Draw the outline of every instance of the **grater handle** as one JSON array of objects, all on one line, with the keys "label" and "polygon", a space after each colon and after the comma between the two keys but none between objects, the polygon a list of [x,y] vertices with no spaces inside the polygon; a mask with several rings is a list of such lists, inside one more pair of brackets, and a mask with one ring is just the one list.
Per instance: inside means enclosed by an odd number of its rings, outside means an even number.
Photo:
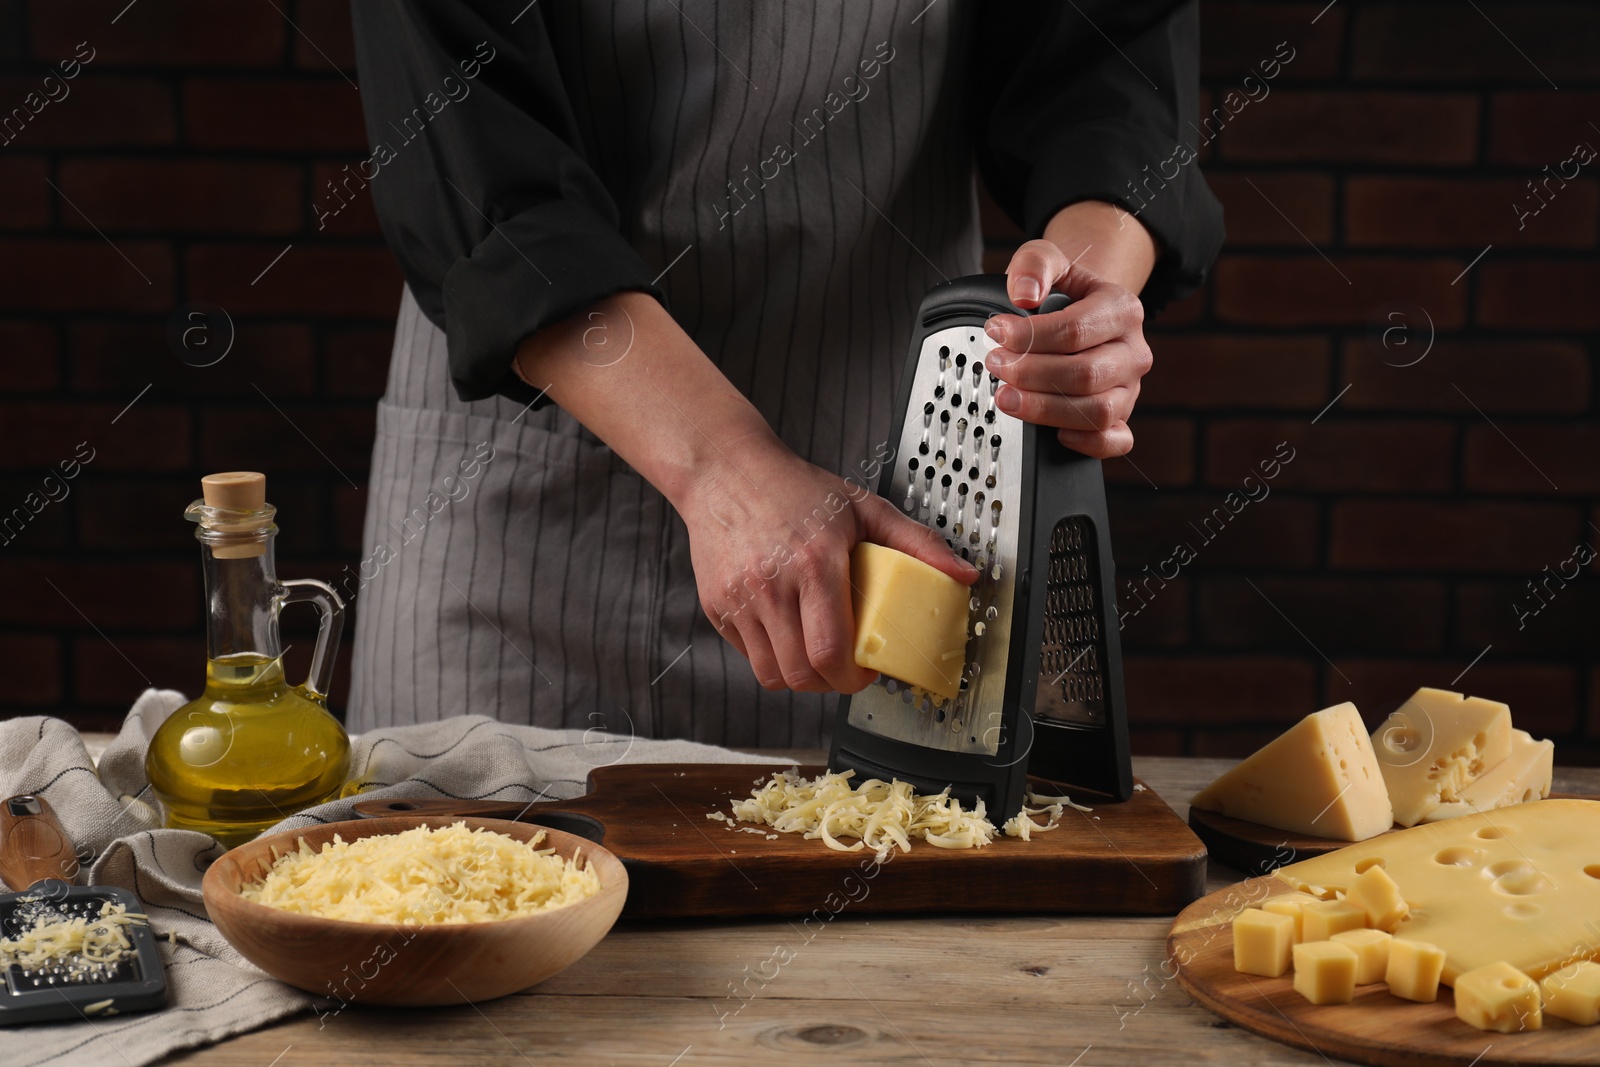
[{"label": "grater handle", "polygon": [[55,879],[73,885],[80,864],[71,842],[47,800],[39,795],[23,794],[11,797],[0,803],[0,877],[11,890],[24,891],[42,880]]}]

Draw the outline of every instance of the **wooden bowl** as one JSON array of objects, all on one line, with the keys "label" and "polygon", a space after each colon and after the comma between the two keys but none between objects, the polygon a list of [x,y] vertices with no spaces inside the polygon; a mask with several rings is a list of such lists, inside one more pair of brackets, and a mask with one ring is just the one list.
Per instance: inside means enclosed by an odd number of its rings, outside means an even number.
[{"label": "wooden bowl", "polygon": [[[207,913],[223,935],[245,958],[275,978],[314,994],[351,1002],[394,1005],[450,1005],[496,998],[533,986],[575,963],[606,935],[623,908],[629,880],[622,863],[608,851],[576,835],[524,823],[478,818],[407,816],[346,821],[273,834],[236,847],[214,862],[204,876],[202,890]],[[336,920],[294,913],[247,901],[239,895],[242,884],[258,881],[273,862],[272,846],[282,854],[294,849],[301,837],[315,850],[338,833],[344,841],[405,831],[419,826],[446,827],[458,822],[528,841],[542,830],[546,835],[541,845],[568,859],[576,853],[600,875],[602,890],[584,901],[530,916],[490,922],[410,926]]]}]

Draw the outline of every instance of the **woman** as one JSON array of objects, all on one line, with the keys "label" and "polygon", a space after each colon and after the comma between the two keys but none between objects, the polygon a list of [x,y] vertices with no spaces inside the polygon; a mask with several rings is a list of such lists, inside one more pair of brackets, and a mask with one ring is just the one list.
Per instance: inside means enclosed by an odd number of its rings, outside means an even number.
[{"label": "woman", "polygon": [[1104,458],[1132,448],[1127,421],[1149,362],[1140,303],[1154,308],[1198,284],[1221,241],[1220,210],[1182,148],[1196,107],[1195,4],[1086,4],[831,0],[758,4],[725,0],[546,0],[525,6],[409,0],[354,7],[363,100],[375,157],[362,169],[407,282],[374,452],[350,720],[355,730],[470,713],[550,726],[590,726],[744,746],[825,744],[837,692],[858,692],[873,676],[852,663],[847,552],[861,538],[908,550],[965,582],[975,575],[942,541],[880,499],[862,493],[818,537],[798,537],[805,518],[885,444],[915,309],[932,284],[982,270],[973,163],[997,201],[1033,235],[1007,266],[1012,301],[1030,309],[1054,286],[1077,302],[1048,318],[992,320],[1001,409],[1057,428],[1066,446]]}]

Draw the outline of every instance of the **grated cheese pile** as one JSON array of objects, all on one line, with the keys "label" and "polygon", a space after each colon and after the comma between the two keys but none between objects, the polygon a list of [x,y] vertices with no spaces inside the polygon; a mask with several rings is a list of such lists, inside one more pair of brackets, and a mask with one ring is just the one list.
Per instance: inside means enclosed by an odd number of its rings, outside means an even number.
[{"label": "grated cheese pile", "polygon": [[114,967],[135,950],[125,931],[126,927],[147,924],[143,913],[129,913],[123,904],[108,900],[102,903],[97,916],[63,914],[41,898],[31,900],[23,898],[16,917],[19,922],[30,923],[15,939],[0,940],[0,962],[19,965],[26,971],[65,966],[74,977],[82,977]]},{"label": "grated cheese pile", "polygon": [[461,822],[437,830],[423,825],[397,834],[373,836],[347,842],[337,835],[317,852],[301,838],[298,849],[278,857],[263,879],[240,889],[245,900],[296,913],[346,921],[414,925],[484,922],[521,917],[573,904],[598,893],[603,886],[595,869],[536,846],[545,837],[542,831],[527,843],[497,832],[482,829],[470,830]]},{"label": "grated cheese pile", "polygon": [[[806,779],[793,772],[779,772],[763,783],[759,778],[750,798],[733,802],[731,809],[735,820],[767,826],[781,832],[800,833],[807,839],[820,839],[830,848],[841,852],[871,848],[881,862],[896,848],[909,852],[914,838],[945,849],[979,848],[990,844],[999,832],[1028,841],[1031,833],[1055,829],[1066,806],[1088,810],[1064,797],[1042,797],[1029,793],[1027,806],[997,831],[980,799],[970,812],[946,789],[935,795],[917,795],[908,782],[870,779],[852,788],[853,770]],[[715,811],[706,817],[733,825],[726,815]],[[842,841],[841,837],[856,839],[852,845]],[[1034,820],[1040,815],[1047,817],[1043,824]]]}]

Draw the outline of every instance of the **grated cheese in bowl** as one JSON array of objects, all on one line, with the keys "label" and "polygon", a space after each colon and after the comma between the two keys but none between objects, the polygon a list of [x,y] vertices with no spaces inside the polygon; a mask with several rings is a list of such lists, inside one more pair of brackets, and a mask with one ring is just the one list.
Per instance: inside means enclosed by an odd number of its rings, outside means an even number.
[{"label": "grated cheese in bowl", "polygon": [[353,922],[416,925],[480,923],[522,917],[569,905],[597,894],[603,886],[593,867],[536,847],[545,837],[542,830],[526,843],[486,828],[470,829],[460,822],[435,829],[423,825],[395,834],[382,834],[346,841],[337,835],[316,852],[301,838],[297,849],[279,856],[261,880],[241,886],[239,895],[245,900],[291,912]]}]

